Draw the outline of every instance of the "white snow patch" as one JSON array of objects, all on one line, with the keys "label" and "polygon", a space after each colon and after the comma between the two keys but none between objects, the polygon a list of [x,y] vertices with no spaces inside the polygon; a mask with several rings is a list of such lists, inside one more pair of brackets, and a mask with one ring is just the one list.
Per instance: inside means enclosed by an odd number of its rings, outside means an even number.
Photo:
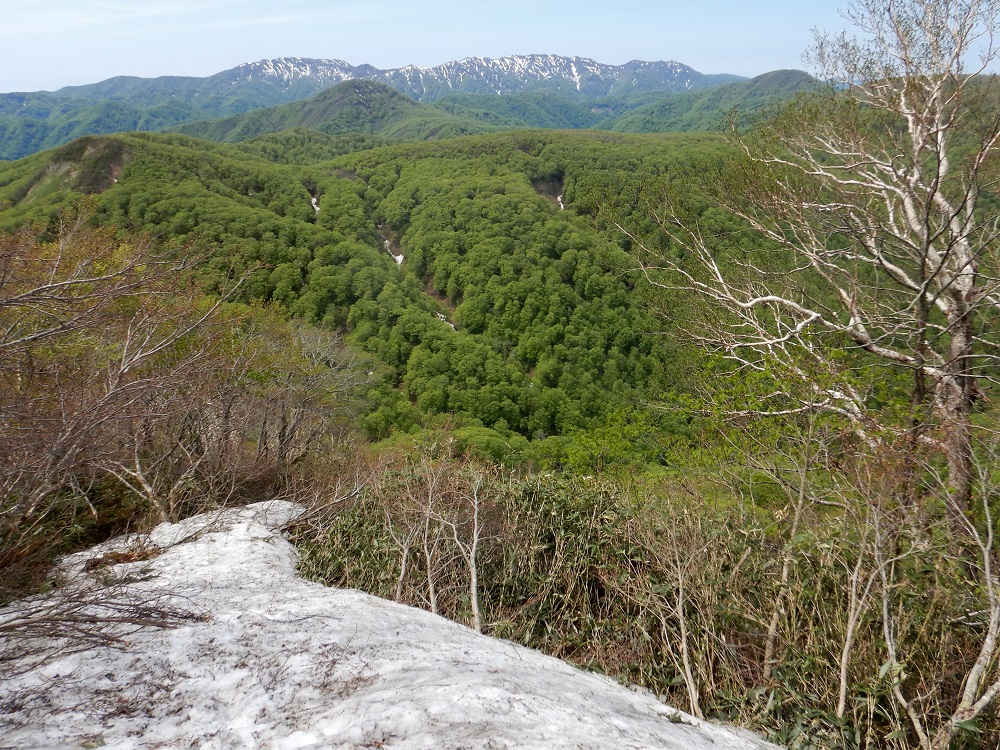
[{"label": "white snow patch", "polygon": [[387,253],[393,258],[397,265],[401,265],[404,260],[404,255],[402,254],[397,255],[393,253],[390,241],[387,238],[384,242],[384,248]]},{"label": "white snow patch", "polygon": [[[71,655],[54,649],[49,663],[0,683],[0,743],[4,748],[66,750],[85,746],[133,750],[142,748],[271,749],[387,747],[396,749],[521,748],[661,748],[679,750],[763,750],[774,747],[751,735],[701,721],[609,680],[514,644],[487,637],[428,613],[352,591],[327,588],[296,577],[294,548],[276,530],[300,512],[296,505],[275,501],[159,526],[148,540],[165,551],[151,560],[114,566],[116,573],[143,573],[127,586],[152,594],[167,593],[175,604],[209,616],[170,630],[144,628],[127,635],[124,649],[97,647]],[[70,575],[81,575],[85,561],[128,544],[120,539],[66,560]],[[0,609],[0,621],[12,613]]]},{"label": "white snow patch", "polygon": [[575,62],[571,62],[570,65],[572,73],[571,79],[575,84],[577,90],[581,90],[581,77],[577,69]]},{"label": "white snow patch", "polygon": [[456,328],[454,324],[450,322],[444,314],[440,313],[435,313],[435,315],[439,320],[443,322],[447,325],[454,331]]}]

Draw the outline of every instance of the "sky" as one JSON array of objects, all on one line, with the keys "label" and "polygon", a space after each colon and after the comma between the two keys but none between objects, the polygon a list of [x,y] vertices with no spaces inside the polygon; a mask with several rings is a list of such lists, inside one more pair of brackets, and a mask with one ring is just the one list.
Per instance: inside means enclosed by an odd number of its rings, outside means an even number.
[{"label": "sky", "polygon": [[408,65],[431,66],[472,56],[497,58],[513,54],[544,53],[588,57],[610,65],[634,60],[676,60],[704,73],[729,73],[750,76],[781,68],[803,68],[801,53],[812,42],[812,28],[834,31],[845,26],[838,10],[845,2],[810,0],[573,0],[181,0],[0,0],[0,92],[45,90],[100,81],[118,75],[153,77],[163,75],[208,76],[247,62],[284,56],[342,60],[355,65],[366,63],[384,69]]}]

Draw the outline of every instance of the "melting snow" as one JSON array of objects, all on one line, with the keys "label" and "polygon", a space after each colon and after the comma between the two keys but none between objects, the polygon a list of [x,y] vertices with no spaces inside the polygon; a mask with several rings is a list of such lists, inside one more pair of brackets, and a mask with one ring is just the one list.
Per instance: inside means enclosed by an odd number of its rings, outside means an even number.
[{"label": "melting snow", "polygon": [[453,331],[457,329],[454,324],[450,322],[444,314],[440,313],[435,313],[436,317],[450,327]]},{"label": "melting snow", "polygon": [[[170,748],[295,750],[301,748],[539,748],[666,748],[678,750],[763,750],[774,747],[755,737],[698,720],[602,677],[508,642],[492,639],[428,613],[352,591],[327,588],[296,577],[294,548],[276,531],[300,511],[289,503],[275,501],[159,526],[148,541],[165,550],[152,560],[114,565],[107,572],[130,577],[123,585],[143,594],[168,596],[175,605],[202,614],[204,619],[167,630],[145,627],[124,636],[124,648],[93,647],[75,654],[60,652],[53,642],[50,662],[0,683],[0,747],[54,750],[88,747],[128,750]],[[66,568],[79,577],[86,560],[126,546],[120,539],[68,559]],[[0,623],[16,609],[0,610]]]},{"label": "melting snow", "polygon": [[397,255],[393,253],[390,241],[387,238],[384,242],[384,248],[389,255],[393,258],[397,265],[401,265],[404,260],[404,255],[402,254]]}]

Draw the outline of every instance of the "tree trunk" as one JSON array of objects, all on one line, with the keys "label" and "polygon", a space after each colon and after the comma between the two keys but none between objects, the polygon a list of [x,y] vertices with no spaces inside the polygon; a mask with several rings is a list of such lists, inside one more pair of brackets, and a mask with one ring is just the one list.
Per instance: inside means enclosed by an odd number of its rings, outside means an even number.
[{"label": "tree trunk", "polygon": [[949,750],[952,741],[957,734],[957,728],[954,724],[950,722],[935,734],[930,743],[929,750]]},{"label": "tree trunk", "polygon": [[946,433],[945,438],[945,450],[948,467],[949,513],[956,531],[963,535],[966,515],[971,506],[973,470],[972,437],[971,417],[977,391],[976,377],[971,371],[971,358],[973,337],[972,312],[964,304],[960,315],[954,316],[949,325],[951,336],[947,376],[941,385],[942,390],[941,403]]}]

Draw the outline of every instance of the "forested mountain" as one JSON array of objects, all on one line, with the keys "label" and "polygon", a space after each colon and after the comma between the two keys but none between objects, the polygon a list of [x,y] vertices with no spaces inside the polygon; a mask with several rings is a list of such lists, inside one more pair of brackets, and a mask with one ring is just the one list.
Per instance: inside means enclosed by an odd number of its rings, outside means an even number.
[{"label": "forested mountain", "polygon": [[[551,55],[527,55],[494,59],[472,58],[431,68],[408,67],[394,70],[380,70],[368,65],[354,66],[342,61],[283,58],[250,63],[204,78],[169,76],[151,79],[119,76],[96,84],[67,87],[54,92],[28,92],[0,94],[0,159],[14,159],[88,135],[138,130],[164,131],[192,121],[221,118],[304,99],[330,86],[352,79],[383,83],[416,100],[425,103],[448,95],[469,94],[490,98],[521,92],[541,92],[580,103],[609,96],[620,97],[637,92],[675,92],[699,89],[738,80],[736,75],[704,75],[680,63],[635,61],[619,66],[604,65],[585,58],[568,58]],[[517,126],[532,124],[530,118],[519,120]]]},{"label": "forested mountain", "polygon": [[[4,227],[51,215],[79,193],[93,193],[99,221],[124,229],[150,232],[171,243],[208,242],[215,248],[212,273],[253,271],[242,292],[247,298],[278,302],[295,316],[333,329],[346,328],[352,341],[383,364],[385,380],[366,423],[372,434],[383,436],[449,413],[463,425],[492,430],[507,441],[567,434],[614,415],[628,414],[641,393],[673,387],[684,356],[671,354],[671,342],[646,335],[654,326],[632,288],[628,258],[590,220],[605,190],[637,189],[637,180],[723,150],[722,140],[711,136],[625,136],[531,131],[365,150],[316,164],[275,164],[259,157],[281,150],[282,138],[302,148],[302,163],[314,147],[325,156],[337,142],[297,131],[238,146],[211,145],[181,135],[135,135],[89,138],[0,168],[0,218]],[[423,107],[392,93],[408,109]],[[365,82],[364,90],[385,88]]]},{"label": "forested mountain", "polygon": [[640,91],[585,100],[579,100],[558,92],[519,92],[500,97],[456,94],[437,99],[434,105],[451,113],[499,127],[510,128],[536,127],[570,129],[592,128],[620,132],[644,133],[678,131],[710,131],[722,129],[730,112],[739,111],[742,117],[751,117],[796,94],[815,89],[819,82],[802,71],[787,70],[768,73],[751,79],[697,90],[675,93]]},{"label": "forested mountain", "polygon": [[613,131],[639,133],[647,132],[717,130],[723,125],[731,112],[738,111],[741,117],[748,117],[798,93],[815,89],[819,82],[800,70],[782,70],[764,74],[747,81],[722,85],[708,90],[681,93],[670,97],[659,97],[655,100],[630,108],[612,119],[599,123],[596,127]]},{"label": "forested mountain", "polygon": [[423,140],[489,132],[498,128],[483,123],[461,117],[412,100],[387,85],[370,81],[352,80],[337,84],[307,99],[272,108],[256,110],[220,120],[196,122],[181,126],[178,130],[186,134],[221,142],[235,142],[296,127],[309,128],[325,134],[336,135],[351,133],[376,134],[391,138]]},{"label": "forested mountain", "polygon": [[360,133],[404,140],[429,140],[508,129],[535,128],[584,129],[591,128],[624,132],[651,132],[720,130],[730,112],[738,109],[747,118],[789,97],[816,86],[815,80],[800,71],[780,71],[747,81],[684,94],[639,93],[577,102],[560,93],[527,92],[500,96],[467,94],[450,96],[428,105],[411,100],[382,83],[350,81],[335,85],[306,100],[250,112],[216,121],[201,121],[177,127],[179,132],[220,142],[236,142],[300,126],[331,135]]},{"label": "forested mountain", "polygon": [[65,87],[56,91],[8,94],[0,101],[0,113],[13,114],[19,106],[30,106],[34,100],[127,100],[142,107],[161,103],[168,97],[195,104],[206,112],[211,107],[221,108],[219,114],[231,114],[249,108],[277,104],[306,97],[327,86],[350,79],[380,81],[420,101],[429,101],[453,93],[510,93],[534,89],[573,91],[587,98],[631,91],[680,91],[697,89],[740,80],[740,76],[724,74],[704,75],[681,63],[669,61],[648,62],[635,60],[620,66],[606,65],[587,58],[552,55],[515,55],[496,59],[472,57],[432,67],[407,66],[402,68],[381,70],[367,64],[356,66],[340,60],[321,60],[286,57],[247,63],[205,78],[169,76],[150,79],[122,76],[94,84]]},{"label": "forested mountain", "polygon": [[605,97],[588,100],[577,100],[558,92],[518,92],[503,96],[460,94],[446,96],[434,102],[433,106],[464,117],[506,128],[531,128],[584,129],[598,127],[605,123],[614,122],[617,116],[638,107],[672,98],[681,94],[646,91]]}]

